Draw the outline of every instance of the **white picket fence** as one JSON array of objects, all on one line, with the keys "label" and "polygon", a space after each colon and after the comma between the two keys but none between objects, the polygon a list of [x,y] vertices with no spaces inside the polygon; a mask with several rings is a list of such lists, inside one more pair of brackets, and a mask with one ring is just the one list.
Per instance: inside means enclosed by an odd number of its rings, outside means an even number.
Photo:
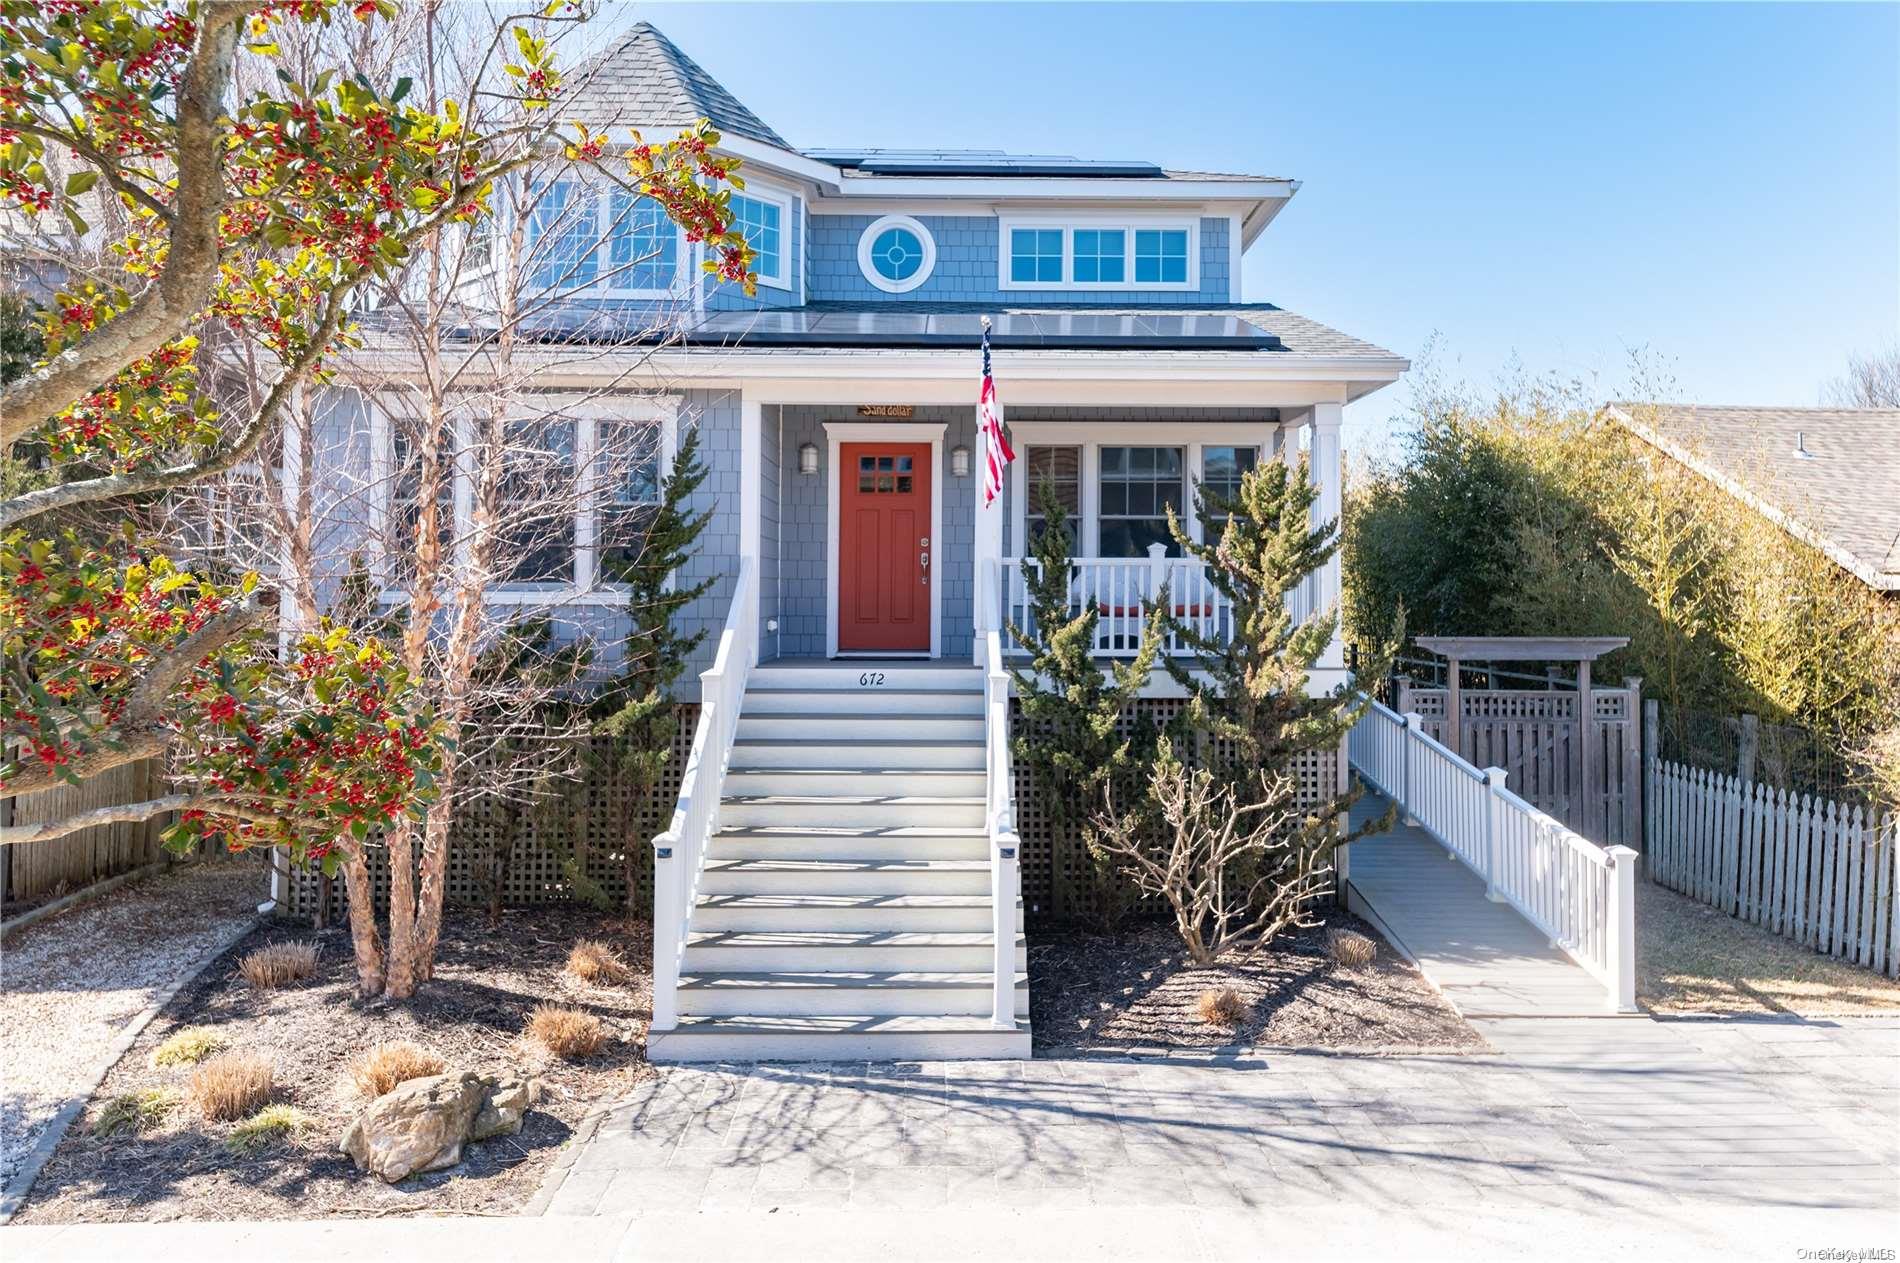
[{"label": "white picket fence", "polygon": [[1900,872],[1900,817],[1787,791],[1654,758],[1648,770],[1646,840],[1650,876],[1660,884],[1817,951],[1893,977],[1900,977]]},{"label": "white picket fence", "polygon": [[1510,791],[1500,768],[1478,769],[1425,732],[1418,714],[1402,716],[1376,701],[1348,735],[1348,756],[1354,770],[1486,882],[1486,896],[1509,904],[1604,986],[1611,1011],[1635,1012],[1635,874],[1639,855],[1627,846],[1599,847]]}]

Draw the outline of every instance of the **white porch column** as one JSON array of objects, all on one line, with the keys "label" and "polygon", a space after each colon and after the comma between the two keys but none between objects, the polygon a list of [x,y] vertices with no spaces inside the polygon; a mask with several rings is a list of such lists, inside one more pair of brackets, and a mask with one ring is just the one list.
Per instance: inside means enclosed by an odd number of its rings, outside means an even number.
[{"label": "white porch column", "polygon": [[[985,634],[994,628],[1000,630],[998,610],[999,595],[988,586],[990,576],[1000,572],[1000,560],[1003,555],[1003,512],[1004,498],[1001,494],[987,507],[982,503],[984,479],[979,471],[982,453],[973,451],[972,485],[973,507],[973,567],[971,588],[973,619],[972,659],[977,666],[985,664]],[[1022,479],[1018,476],[1014,481],[1019,495]]]},{"label": "white porch column", "polygon": [[[1310,450],[1310,476],[1319,494],[1312,509],[1315,524],[1340,521],[1343,505],[1343,467],[1341,437],[1343,405],[1334,401],[1314,404]],[[1342,591],[1342,556],[1336,551],[1315,578],[1315,610],[1338,610]],[[1316,665],[1323,668],[1344,669],[1345,663],[1343,631],[1336,634]]]},{"label": "white porch column", "polygon": [[[758,399],[742,395],[740,408],[739,531],[739,549],[741,560],[751,558],[752,567],[740,567],[753,591],[753,609],[762,608],[757,591],[761,581],[763,466],[763,405]],[[754,663],[761,637],[755,632],[751,639]]]}]

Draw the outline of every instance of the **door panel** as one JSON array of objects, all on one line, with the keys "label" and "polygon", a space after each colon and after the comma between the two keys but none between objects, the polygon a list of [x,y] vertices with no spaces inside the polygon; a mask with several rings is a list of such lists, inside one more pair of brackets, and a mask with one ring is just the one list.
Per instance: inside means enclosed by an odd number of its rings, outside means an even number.
[{"label": "door panel", "polygon": [[931,446],[926,443],[842,443],[840,465],[839,611],[838,648],[845,652],[928,652],[931,646],[930,572],[937,542],[929,538],[932,504]]}]

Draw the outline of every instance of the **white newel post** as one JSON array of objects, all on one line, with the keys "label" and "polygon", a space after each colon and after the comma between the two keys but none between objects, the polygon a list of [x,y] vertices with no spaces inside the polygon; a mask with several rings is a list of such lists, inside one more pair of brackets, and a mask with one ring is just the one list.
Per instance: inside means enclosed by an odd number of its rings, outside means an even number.
[{"label": "white newel post", "polygon": [[1620,845],[1607,848],[1607,855],[1612,865],[1613,892],[1608,939],[1610,976],[1613,981],[1612,1010],[1618,1013],[1635,1013],[1635,959],[1636,871],[1640,856],[1634,849]]},{"label": "white newel post", "polygon": [[1485,861],[1486,899],[1500,903],[1504,898],[1498,893],[1497,884],[1498,857],[1500,851],[1504,804],[1500,794],[1506,785],[1507,775],[1505,770],[1495,767],[1486,767],[1483,772],[1487,789],[1485,829]]},{"label": "white newel post", "polygon": [[[763,404],[755,398],[742,397],[740,424],[740,493],[739,548],[741,561],[750,558],[754,564],[749,568],[740,567],[741,580],[750,586],[751,607],[757,612],[763,608],[758,598],[761,574],[763,475]],[[757,650],[761,637],[756,629],[747,639],[751,651],[744,666],[748,669],[757,662]],[[738,601],[742,595],[735,591],[733,599]]]},{"label": "white newel post", "polygon": [[1168,573],[1167,545],[1160,542],[1149,544],[1147,551],[1149,562],[1149,600],[1158,600],[1163,586],[1167,583]]},{"label": "white newel post", "polygon": [[669,1031],[678,1027],[677,997],[680,947],[684,931],[686,880],[676,834],[666,833],[654,837],[654,886],[653,979],[650,1030]]},{"label": "white newel post", "polygon": [[[1003,500],[1001,495],[987,507],[982,504],[981,478],[973,478],[975,496],[972,582],[973,606],[973,630],[972,658],[975,665],[984,665],[984,640],[988,630],[1002,630],[998,608],[1003,599],[1000,566],[1003,550]],[[997,573],[1000,579],[993,589],[986,587],[986,577]]]},{"label": "white newel post", "polygon": [[[1343,405],[1336,403],[1314,404],[1309,459],[1309,475],[1319,493],[1313,507],[1314,525],[1341,520],[1343,469],[1341,438]],[[1336,549],[1315,578],[1314,611],[1339,610],[1342,588],[1341,553]],[[1343,669],[1345,665],[1343,628],[1338,630],[1316,664],[1320,668]]]}]

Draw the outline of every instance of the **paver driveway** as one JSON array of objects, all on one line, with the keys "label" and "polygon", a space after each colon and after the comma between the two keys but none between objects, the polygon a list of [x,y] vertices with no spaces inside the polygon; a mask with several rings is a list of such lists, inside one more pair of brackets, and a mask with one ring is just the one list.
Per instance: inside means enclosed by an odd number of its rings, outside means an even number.
[{"label": "paver driveway", "polygon": [[1642,1019],[1534,1019],[1479,1022],[1496,1055],[1380,1058],[1270,1052],[1204,1061],[1061,1058],[1010,1063],[788,1064],[670,1068],[611,1113],[544,1194],[551,1215],[611,1213],[633,1206],[929,1208],[960,1205],[1281,1207],[1321,1203],[1550,1205],[1583,1208],[1716,1200],[1771,1206],[1893,1207],[1900,1183],[1900,1022],[1659,1022]]}]

